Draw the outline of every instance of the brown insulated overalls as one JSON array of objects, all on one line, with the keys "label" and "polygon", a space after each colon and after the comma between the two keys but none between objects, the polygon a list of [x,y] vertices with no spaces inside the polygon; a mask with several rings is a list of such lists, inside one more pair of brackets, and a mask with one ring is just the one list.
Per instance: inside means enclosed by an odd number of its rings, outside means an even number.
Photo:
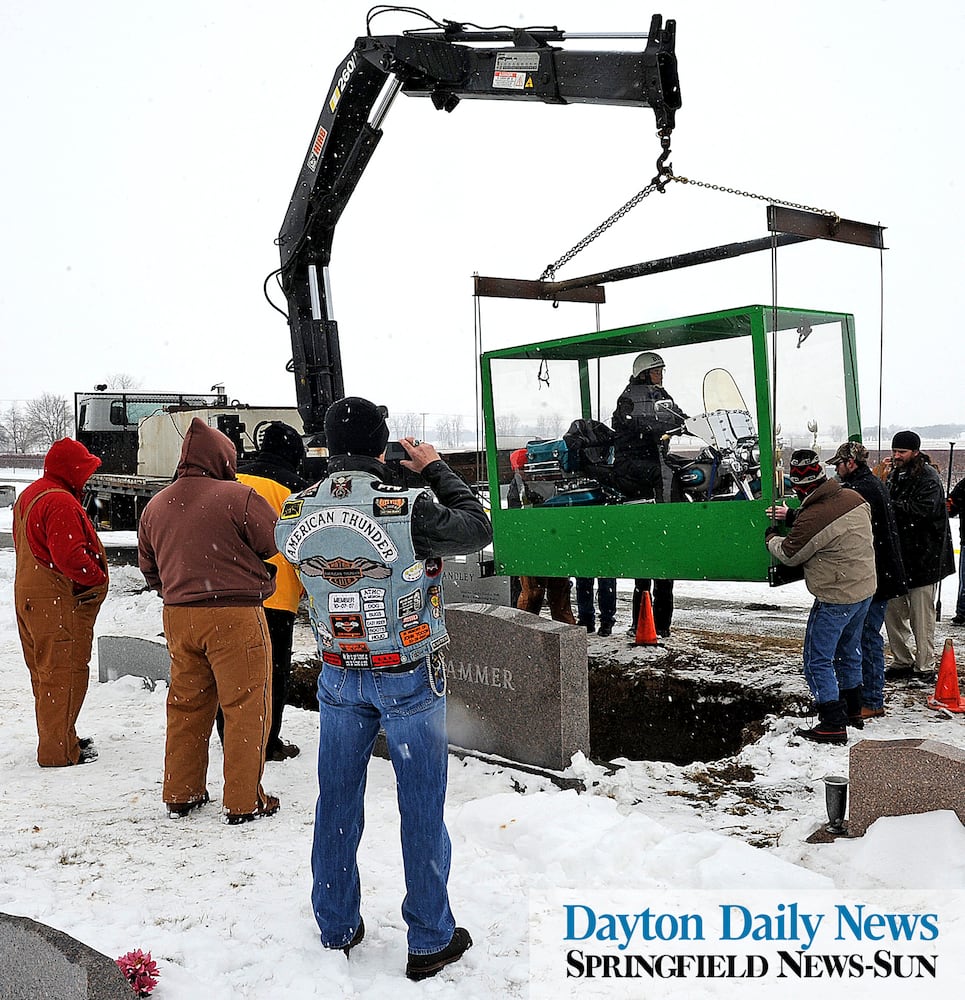
[{"label": "brown insulated overalls", "polygon": [[[19,633],[33,688],[38,736],[37,762],[44,767],[63,766],[77,763],[80,752],[75,726],[89,685],[89,663],[92,647],[94,622],[107,593],[108,582],[75,594],[75,584],[67,577],[36,560],[28,543],[24,526],[30,511],[37,500],[51,492],[68,492],[48,489],[36,497],[20,517],[16,506],[14,512],[14,533],[16,542],[15,606]],[[103,564],[106,569],[106,555],[98,537],[97,543]]]}]

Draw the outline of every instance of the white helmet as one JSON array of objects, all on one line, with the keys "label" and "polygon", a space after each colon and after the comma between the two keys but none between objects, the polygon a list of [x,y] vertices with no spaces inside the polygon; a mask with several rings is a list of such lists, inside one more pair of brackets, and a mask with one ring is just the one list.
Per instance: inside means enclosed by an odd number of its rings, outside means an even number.
[{"label": "white helmet", "polygon": [[659,368],[664,368],[665,364],[660,355],[654,352],[643,352],[637,356],[633,363],[632,372],[633,377],[637,377],[647,371]]}]

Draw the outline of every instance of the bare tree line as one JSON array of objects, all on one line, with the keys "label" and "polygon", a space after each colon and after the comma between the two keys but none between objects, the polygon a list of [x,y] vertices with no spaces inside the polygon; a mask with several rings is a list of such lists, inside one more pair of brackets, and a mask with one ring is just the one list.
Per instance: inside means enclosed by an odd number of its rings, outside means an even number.
[{"label": "bare tree line", "polygon": [[[74,434],[73,403],[66,398],[52,393],[45,393],[38,398],[22,402],[16,401],[0,412],[0,451],[15,454],[45,453],[55,441]],[[139,388],[139,381],[125,373],[117,373],[109,377],[103,388],[124,391],[132,391]]]},{"label": "bare tree line", "polygon": [[[16,454],[44,453],[55,440],[74,434],[73,405],[65,397],[46,392],[39,399],[12,403],[0,413],[0,451]],[[465,414],[439,414],[424,412],[404,412],[389,415],[389,423],[394,439],[408,436],[420,438],[427,436],[440,447],[450,449],[465,447],[471,428],[467,428]],[[559,437],[565,429],[559,414],[541,415],[533,424],[524,424],[516,413],[507,413],[496,418],[497,434],[500,439],[523,437],[545,439]],[[139,385],[129,376],[122,374],[111,376],[108,384],[111,389],[134,391]]]},{"label": "bare tree line", "polygon": [[[393,439],[409,436],[423,439],[427,434],[438,447],[449,449],[457,449],[468,446],[470,436],[474,436],[474,430],[466,425],[467,418],[462,414],[434,414],[422,412],[405,412],[389,415],[388,422]],[[542,439],[555,439],[562,435],[568,425],[559,414],[540,415],[534,423],[524,424],[516,413],[500,414],[496,420],[497,439],[504,440],[513,438]]]},{"label": "bare tree line", "polygon": [[73,415],[72,406],[64,397],[45,392],[40,398],[28,401],[24,404],[13,403],[0,413],[0,450],[16,454],[45,452],[54,441],[69,436],[73,433]]}]

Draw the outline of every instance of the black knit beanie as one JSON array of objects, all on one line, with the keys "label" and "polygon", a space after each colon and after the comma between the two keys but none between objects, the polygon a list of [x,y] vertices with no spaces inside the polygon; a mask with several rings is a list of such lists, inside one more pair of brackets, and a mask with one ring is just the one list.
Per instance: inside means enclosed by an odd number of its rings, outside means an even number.
[{"label": "black knit beanie", "polygon": [[921,440],[919,435],[913,431],[909,430],[904,430],[895,434],[892,440],[892,449],[917,451],[920,450]]},{"label": "black knit beanie", "polygon": [[281,421],[273,421],[266,426],[261,434],[259,452],[268,453],[277,457],[290,466],[293,470],[297,469],[305,457],[304,445],[301,437],[293,427]]},{"label": "black knit beanie", "polygon": [[327,444],[330,455],[361,455],[378,458],[384,451],[389,438],[389,430],[385,418],[387,414],[385,409],[361,397],[345,397],[332,404],[327,410],[324,423]]}]

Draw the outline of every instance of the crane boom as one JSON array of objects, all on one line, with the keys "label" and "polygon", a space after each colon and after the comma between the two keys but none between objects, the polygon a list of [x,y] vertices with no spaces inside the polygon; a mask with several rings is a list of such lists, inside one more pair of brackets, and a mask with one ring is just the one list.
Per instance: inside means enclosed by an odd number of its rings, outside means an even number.
[{"label": "crane boom", "polygon": [[681,103],[675,52],[675,22],[654,14],[645,46],[641,51],[593,51],[564,49],[561,44],[571,36],[555,28],[541,29],[473,30],[449,21],[441,31],[360,37],[333,77],[278,238],[281,261],[280,280],[288,305],[297,404],[307,436],[320,435],[328,405],[345,395],[337,324],[333,314],[328,272],[336,225],[382,136],[381,123],[397,94],[429,98],[437,109],[451,112],[462,99],[526,101],[562,105],[580,103],[652,108],[660,135],[668,138]]}]

